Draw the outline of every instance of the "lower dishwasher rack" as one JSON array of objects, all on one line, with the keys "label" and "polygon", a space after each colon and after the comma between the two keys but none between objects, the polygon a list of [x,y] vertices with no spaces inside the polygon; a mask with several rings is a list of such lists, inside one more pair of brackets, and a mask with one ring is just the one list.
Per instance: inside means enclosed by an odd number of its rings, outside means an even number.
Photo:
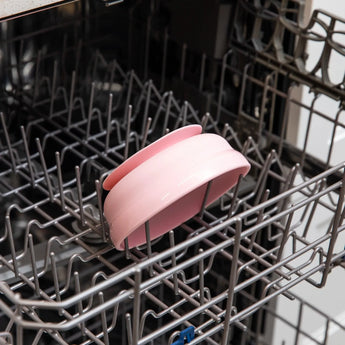
[{"label": "lower dishwasher rack", "polygon": [[[56,61],[51,66],[51,75],[37,79],[32,91],[18,95],[9,91],[7,96],[17,107],[1,116],[0,177],[1,223],[0,344],[175,344],[270,344],[263,332],[269,325],[267,320],[278,319],[294,329],[296,340],[300,336],[306,337],[312,345],[326,343],[328,329],[334,324],[345,332],[344,326],[289,290],[303,281],[322,289],[333,270],[345,269],[344,230],[345,162],[332,166],[327,161],[326,168],[311,176],[304,148],[300,161],[292,165],[286,150],[295,151],[281,136],[274,149],[268,144],[275,138],[259,126],[258,135],[245,137],[242,131],[207,114],[203,116],[188,103],[177,100],[171,92],[161,92],[152,81],[142,81],[134,71],[125,72],[116,61],[109,62],[97,51],[90,61],[86,88],[76,72],[72,73],[70,86],[59,85],[59,67]],[[119,252],[110,244],[102,207],[105,196],[101,186],[108,172],[138,150],[173,129],[192,123],[200,123],[205,131],[218,133],[227,139],[234,148],[242,152],[252,165],[251,173],[215,203],[182,225],[160,238],[141,247]],[[293,324],[275,311],[271,304],[279,295],[299,305],[299,310],[310,307],[326,324],[322,342],[301,329],[301,317]],[[297,106],[309,109],[310,117],[321,115],[311,106],[302,104],[288,93],[282,94],[270,81],[278,75],[275,70],[263,81],[247,73],[249,65],[242,75],[241,100],[254,85],[264,91],[264,104],[279,96],[287,100],[286,107]],[[326,213],[330,220],[321,230],[313,231],[316,215],[321,212]],[[250,121],[241,107],[238,114],[242,125]],[[338,119],[325,116],[335,128],[344,124]],[[24,113],[26,121],[22,127],[18,119],[22,119],[18,113]]]}]

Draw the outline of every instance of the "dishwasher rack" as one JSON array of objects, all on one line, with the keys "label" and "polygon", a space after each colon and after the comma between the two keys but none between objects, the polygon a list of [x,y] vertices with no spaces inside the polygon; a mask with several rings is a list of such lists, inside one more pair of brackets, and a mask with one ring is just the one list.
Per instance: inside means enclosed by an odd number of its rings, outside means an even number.
[{"label": "dishwasher rack", "polygon": [[[345,269],[344,230],[345,163],[334,164],[332,144],[319,158],[311,157],[308,145],[313,119],[320,117],[331,125],[333,137],[339,128],[345,128],[340,85],[332,94],[326,82],[314,84],[315,77],[306,73],[303,80],[290,71],[289,78],[305,85],[316,96],[310,104],[303,104],[293,93],[294,86],[282,91],[280,81],[288,67],[265,61],[262,55],[249,56],[240,44],[231,48],[217,64],[221,72],[214,117],[211,113],[201,114],[189,101],[181,101],[163,87],[168,83],[162,73],[159,88],[153,80],[143,79],[133,70],[125,71],[118,60],[110,60],[98,50],[92,54],[84,70],[79,63],[84,42],[79,41],[68,49],[68,39],[63,39],[61,53],[40,52],[28,62],[23,55],[6,73],[18,76],[15,89],[8,85],[2,97],[6,112],[1,114],[1,138],[5,139],[0,145],[1,255],[0,344],[177,344],[181,333],[188,329],[188,344],[269,344],[261,330],[268,326],[265,317],[279,318],[296,330],[296,337],[303,335],[314,344],[323,344],[304,332],[299,323],[292,325],[270,307],[270,302],[282,295],[304,308],[308,307],[325,319],[325,340],[328,328],[333,322],[345,332],[345,327],[288,291],[303,281],[322,289],[333,269]],[[251,173],[215,203],[182,225],[162,237],[139,248],[118,252],[110,244],[102,207],[105,196],[101,186],[108,172],[141,148],[173,129],[192,123],[200,123],[205,131],[220,134],[236,149],[242,152],[252,165]],[[286,140],[286,133],[292,108],[307,110],[308,123],[303,144],[296,148]],[[239,83],[239,104],[236,118],[226,109],[224,93],[226,81],[230,79]],[[339,112],[334,116],[316,108],[320,95],[339,102]],[[332,220],[319,232],[312,231],[318,211],[327,213]],[[277,103],[285,105],[278,134],[275,123]],[[204,56],[198,85],[203,91],[206,65]],[[185,71],[188,49],[183,45],[180,70]],[[34,77],[31,83],[25,80],[25,67],[31,64]],[[254,94],[258,95],[257,105],[250,109],[246,100]],[[73,70],[69,75],[64,69],[72,59]],[[23,48],[31,36],[19,40]],[[235,120],[230,125],[222,120],[227,117]],[[244,10],[250,12],[245,1],[241,1]]]}]

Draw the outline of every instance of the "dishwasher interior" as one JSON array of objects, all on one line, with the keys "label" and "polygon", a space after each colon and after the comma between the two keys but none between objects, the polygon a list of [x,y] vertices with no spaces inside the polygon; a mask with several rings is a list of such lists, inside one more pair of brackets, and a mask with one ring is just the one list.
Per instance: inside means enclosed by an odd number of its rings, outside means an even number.
[{"label": "dishwasher interior", "polygon": [[[344,75],[330,75],[328,68],[335,55],[345,56],[344,21],[322,11],[314,11],[307,24],[303,23],[304,1],[290,0],[187,1],[129,0],[112,6],[91,0],[76,2],[37,13],[2,21],[0,25],[0,249],[0,344],[129,344],[196,344],[273,345],[273,325],[277,320],[292,330],[293,335],[276,345],[309,344],[326,344],[332,326],[345,336],[345,325],[294,293],[292,288],[303,283],[322,290],[334,272],[345,269],[344,231],[345,157],[334,141],[345,129],[344,99]],[[106,194],[101,184],[111,171],[136,152],[172,130],[190,124],[201,124],[203,131],[220,134],[251,163],[251,172],[210,207],[201,209],[199,214],[163,236],[140,247],[118,252],[111,243],[102,207]],[[303,325],[303,313],[308,308],[324,325],[324,331],[317,340]],[[291,321],[275,307],[278,297],[298,306],[299,314],[295,321]],[[308,56],[306,48],[310,42],[321,45],[320,56]],[[310,147],[312,140],[326,142],[315,156]],[[336,111],[322,108],[320,99],[332,100]],[[308,91],[308,103],[299,96],[301,87]],[[318,225],[317,216],[325,213],[329,220]],[[295,141],[297,130],[302,139]]]}]

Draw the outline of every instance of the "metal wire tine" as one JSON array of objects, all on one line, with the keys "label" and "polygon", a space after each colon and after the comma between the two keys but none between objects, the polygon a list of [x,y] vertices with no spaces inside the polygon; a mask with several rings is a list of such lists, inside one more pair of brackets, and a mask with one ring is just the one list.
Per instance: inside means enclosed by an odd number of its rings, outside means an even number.
[{"label": "metal wire tine", "polygon": [[173,93],[172,91],[169,91],[168,96],[167,106],[166,109],[164,121],[162,132],[162,136],[166,134],[166,130],[168,126],[168,123],[170,115],[172,101]]},{"label": "metal wire tine", "polygon": [[110,138],[111,128],[111,118],[113,99],[113,94],[111,93],[110,92],[109,96],[107,114],[107,121],[106,134],[105,149],[106,153],[109,149]]},{"label": "metal wire tine", "polygon": [[241,322],[239,321],[235,321],[234,325],[235,324],[242,332],[247,332],[248,328],[248,327]]},{"label": "metal wire tine", "polygon": [[30,174],[31,184],[33,188],[35,185],[35,178],[32,165],[29,149],[26,135],[25,131],[24,126],[20,126],[21,133],[23,141],[26,158],[29,171]]},{"label": "metal wire tine", "polygon": [[75,167],[75,171],[77,186],[77,190],[78,198],[80,213],[80,221],[82,228],[84,228],[86,224],[85,223],[85,217],[83,205],[82,190],[80,176],[80,170],[79,166],[77,166]]},{"label": "metal wire tine", "polygon": [[181,65],[180,72],[180,79],[182,80],[184,79],[185,69],[186,53],[187,48],[187,44],[185,42],[182,47]]},{"label": "metal wire tine", "polygon": [[276,150],[273,150],[268,154],[263,166],[262,170],[258,179],[259,189],[258,189],[256,194],[256,198],[254,202],[254,205],[257,205],[262,197],[263,191],[264,193],[264,188],[266,184],[266,180],[268,176],[269,171],[272,164],[273,159],[275,151]]},{"label": "metal wire tine", "polygon": [[199,83],[199,91],[201,92],[203,91],[204,83],[205,70],[206,60],[206,54],[204,53],[202,54],[201,65],[201,69]]},{"label": "metal wire tine", "polygon": [[128,345],[132,345],[133,343],[132,323],[131,319],[131,315],[130,313],[126,313],[125,317],[126,329],[127,331]]},{"label": "metal wire tine", "polygon": [[201,123],[202,129],[202,133],[204,133],[206,129],[207,124],[210,117],[210,114],[207,112],[202,118]]},{"label": "metal wire tine", "polygon": [[14,271],[15,276],[18,277],[19,275],[19,271],[18,264],[16,256],[16,252],[15,247],[13,236],[12,226],[11,225],[10,218],[7,214],[7,216],[5,216],[5,226],[7,227],[7,231],[10,247]]},{"label": "metal wire tine", "polygon": [[36,138],[36,143],[38,150],[45,178],[48,190],[50,201],[52,204],[54,201],[54,196],[50,180],[43,152],[41,144],[39,138]]},{"label": "metal wire tine", "polygon": [[[177,296],[179,294],[178,287],[178,283],[177,274],[175,270],[173,274],[174,293]],[[175,245],[174,232],[172,229],[170,232],[169,230],[169,243],[171,248],[173,248]],[[172,267],[176,267],[176,254],[174,253],[172,253],[171,258],[172,263]]]},{"label": "metal wire tine", "polygon": [[[74,277],[76,294],[79,295],[80,295],[81,291],[80,285],[79,274],[76,270],[74,273]],[[78,313],[80,317],[83,313],[83,309],[82,300],[79,300],[78,303]],[[82,335],[85,335],[85,323],[83,322],[82,321],[80,325],[81,327],[81,331]]]},{"label": "metal wire tine", "polygon": [[243,175],[241,173],[238,178],[237,184],[236,184],[235,188],[231,202],[230,207],[228,213],[228,218],[231,218],[232,216],[232,214],[235,208],[237,197],[238,199],[238,195],[241,183],[243,179]]},{"label": "metal wire tine", "polygon": [[171,129],[167,128],[166,127],[164,135],[168,134],[170,131],[170,130]]},{"label": "metal wire tine", "polygon": [[39,345],[39,344],[41,341],[42,334],[45,332],[41,329],[36,333],[36,334],[35,338],[32,340],[32,344],[30,345]]},{"label": "metal wire tine", "polygon": [[[54,252],[50,252],[49,257],[50,255],[51,267],[52,273],[54,286],[56,298],[56,301],[59,302],[61,301],[61,297],[60,292],[58,275],[57,270],[55,254]],[[62,310],[59,310],[59,314],[62,314],[61,311]]]},{"label": "metal wire tine", "polygon": [[[229,124],[225,124],[224,128],[223,129],[228,131],[231,138],[234,142],[238,148],[239,151],[242,151],[243,149],[243,147],[242,140],[239,139],[238,134],[237,132],[233,130],[231,126]],[[227,131],[224,135],[225,140],[227,135]]]},{"label": "metal wire tine", "polygon": [[[106,311],[104,309],[101,313],[101,317],[102,329],[104,337],[104,343],[105,345],[109,345],[109,339],[107,323],[106,315]],[[100,305],[103,305],[104,303],[104,296],[103,292],[99,292],[98,297],[99,295],[99,301]]]},{"label": "metal wire tine", "polygon": [[228,132],[230,127],[228,123],[225,123],[224,128],[223,126],[223,130],[221,136],[225,138],[226,138],[226,136]]},{"label": "metal wire tine", "polygon": [[[147,250],[147,254],[148,258],[152,257],[152,250],[151,243],[150,228],[149,221],[146,221],[145,224],[145,232],[146,240]],[[150,276],[153,276],[153,268],[151,264],[149,267],[149,272]]]},{"label": "metal wire tine", "polygon": [[339,222],[340,225],[343,224],[345,217],[345,206],[343,210],[343,211],[340,217]]},{"label": "metal wire tine", "polygon": [[5,122],[4,116],[3,112],[0,112],[0,116],[1,122],[4,132],[5,139],[8,150],[8,151],[12,166],[12,169],[13,173],[16,173],[16,164],[14,155],[10,141],[9,135],[7,129]]},{"label": "metal wire tine", "polygon": [[309,112],[308,119],[306,127],[305,138],[303,144],[303,150],[302,148],[300,163],[302,167],[304,167],[305,159],[306,159],[308,143],[310,138],[310,132],[312,127],[313,118],[315,118],[315,104],[318,99],[319,99],[320,95],[319,92],[317,95],[316,93],[309,107]]},{"label": "metal wire tine", "polygon": [[52,117],[54,108],[55,96],[56,88],[57,76],[57,72],[58,64],[57,60],[54,60],[53,71],[52,87],[51,94],[50,104],[49,117]]},{"label": "metal wire tine", "polygon": [[[337,125],[339,122],[339,120],[342,113],[343,115],[343,107],[339,107],[334,120],[335,121],[334,124],[330,138],[330,145],[328,151],[327,157],[325,170],[328,170],[330,167],[330,161],[332,157],[334,146],[336,142],[335,137],[336,139],[337,133]],[[344,78],[344,83],[345,81],[345,76]]]},{"label": "metal wire tine", "polygon": [[153,83],[151,79],[150,79],[147,84],[147,88],[145,104],[144,112],[143,116],[142,125],[142,135],[145,130],[147,123],[148,116],[151,99],[152,87]]},{"label": "metal wire tine", "polygon": [[[205,302],[204,289],[205,289],[204,280],[204,260],[202,259],[200,259],[199,264],[199,283],[200,299],[200,303],[202,306]],[[203,250],[201,247],[199,250],[199,254],[200,254],[204,251]]]},{"label": "metal wire tine", "polygon": [[132,69],[129,74],[129,80],[127,96],[126,100],[125,109],[124,118],[125,116],[125,121],[128,121],[128,113],[130,102],[132,90],[133,84],[134,75],[134,71]]},{"label": "metal wire tine", "polygon": [[124,242],[125,244],[125,256],[128,261],[131,257],[130,250],[129,252],[129,247],[128,238],[125,238]]},{"label": "metal wire tine", "polygon": [[[16,344],[19,345],[23,345],[23,327],[18,324],[17,323],[16,330]],[[20,315],[18,316],[17,316],[20,321],[22,321],[22,316]]]},{"label": "metal wire tine", "polygon": [[[263,221],[264,215],[265,208],[261,208],[258,215],[257,219],[256,224],[259,224]],[[263,203],[268,200],[270,194],[270,190],[268,189],[266,189],[264,194],[263,195],[260,203]],[[250,243],[249,245],[249,249],[252,249],[255,241],[256,240],[257,232],[255,232],[251,237]]]},{"label": "metal wire tine", "polygon": [[86,135],[86,139],[87,141],[90,135],[91,125],[93,109],[93,105],[94,99],[95,89],[96,83],[93,81],[91,84],[91,89],[89,105],[87,122]]},{"label": "metal wire tine", "polygon": [[35,288],[35,293],[36,291],[37,296],[40,296],[40,289],[38,276],[37,271],[35,254],[32,234],[29,234],[28,237],[29,249],[30,253],[33,276]]},{"label": "metal wire tine", "polygon": [[243,155],[247,155],[249,150],[249,149],[253,143],[253,138],[250,136],[249,136],[243,145],[241,152]]},{"label": "metal wire tine", "polygon": [[225,345],[229,344],[230,323],[232,307],[233,307],[234,294],[234,290],[238,277],[237,271],[238,263],[240,248],[241,235],[242,225],[241,220],[236,220],[236,230],[234,239],[233,248],[231,268],[228,287],[228,293],[226,309],[225,317],[224,322],[224,330],[221,345]]},{"label": "metal wire tine", "polygon": [[133,317],[133,338],[132,345],[137,345],[138,343],[139,337],[140,317],[140,288],[142,277],[142,273],[140,269],[136,269],[134,275],[135,275],[134,290],[134,296]]},{"label": "metal wire tine", "polygon": [[295,231],[293,231],[291,235],[292,237],[292,253],[295,254],[297,250],[297,235]]},{"label": "metal wire tine", "polygon": [[[319,205],[319,202],[320,198],[317,198],[313,201],[312,206],[312,207],[309,214],[307,222],[304,227],[302,237],[305,238],[306,238],[307,235],[311,224],[314,218],[314,215],[318,205]],[[320,182],[320,184],[317,193],[321,192],[326,184],[326,179],[322,179]]]},{"label": "metal wire tine", "polygon": [[[284,188],[282,192],[289,190],[292,187],[298,172],[300,164],[298,163],[292,167],[286,179],[286,184],[285,182]],[[286,198],[278,202],[278,206],[279,212],[285,210],[289,202],[289,198]]]},{"label": "metal wire tine", "polygon": [[290,113],[290,109],[292,101],[292,94],[295,87],[296,86],[290,86],[287,93],[286,105],[284,109],[282,125],[278,148],[278,156],[281,157],[282,155],[284,139],[286,135],[286,130],[288,122],[289,115]]},{"label": "metal wire tine", "polygon": [[71,86],[69,103],[68,118],[67,125],[69,126],[71,125],[72,117],[72,113],[74,105],[74,95],[75,91],[76,75],[76,71],[73,71],[72,73],[72,77]]},{"label": "metal wire tine", "polygon": [[345,197],[345,169],[343,169],[342,182],[341,187],[339,193],[339,197],[338,201],[337,206],[333,220],[331,232],[331,237],[328,248],[326,261],[325,266],[322,277],[319,287],[323,287],[326,283],[328,276],[329,271],[331,267],[332,260],[334,249],[338,235],[339,227],[341,224],[340,222],[342,219]]},{"label": "metal wire tine", "polygon": [[128,158],[129,152],[130,132],[131,130],[131,125],[132,109],[132,105],[130,105],[128,106],[127,117],[127,123],[126,132],[125,145],[124,160],[126,160]]},{"label": "metal wire tine", "polygon": [[294,214],[294,212],[289,213],[289,214],[287,222],[283,231],[283,234],[280,245],[278,250],[276,262],[278,263],[281,260],[285,245],[289,236],[290,232],[291,225]]},{"label": "metal wire tine", "polygon": [[202,203],[202,205],[201,209],[199,213],[199,217],[202,218],[203,218],[203,217],[205,210],[207,202],[207,200],[212,184],[213,181],[212,180],[208,182],[207,185],[204,196]]},{"label": "metal wire tine", "polygon": [[144,132],[143,131],[142,140],[141,149],[143,149],[145,147],[149,131],[152,121],[152,118],[150,117],[148,117]]},{"label": "metal wire tine", "polygon": [[58,184],[60,197],[61,207],[62,211],[65,211],[66,208],[65,201],[63,186],[63,181],[61,167],[60,153],[58,151],[56,152],[55,153],[56,163],[58,179]]},{"label": "metal wire tine", "polygon": [[105,243],[108,239],[108,233],[106,228],[105,221],[104,217],[103,212],[102,195],[100,182],[99,180],[95,180],[95,190],[96,188],[97,199],[99,214],[102,230],[102,238]]},{"label": "metal wire tine", "polygon": [[[268,93],[270,82],[273,83],[273,79],[276,74],[274,71],[266,76],[265,81],[264,79],[263,94],[260,108],[258,107],[259,122],[258,125],[258,135],[257,142],[260,143],[262,142],[263,131],[264,127],[264,117],[266,112],[269,117],[269,121],[268,119],[269,125],[269,133],[273,132],[272,131],[273,123],[272,110],[271,111],[270,117],[268,109],[267,111]],[[272,92],[271,99],[272,104],[272,108],[273,110],[275,107],[275,100],[276,96],[274,92]],[[276,90],[276,85],[275,88]]]},{"label": "metal wire tine", "polygon": [[187,121],[188,104],[188,102],[186,101],[184,101],[182,109],[182,126],[185,126]]},{"label": "metal wire tine", "polygon": [[[240,345],[244,345],[248,344],[249,340],[248,332],[244,331],[244,333],[242,337],[241,336],[241,340]],[[248,328],[251,329],[252,320],[249,321],[248,318],[243,321],[247,324],[245,326],[243,323],[243,325],[246,329],[247,330]],[[250,319],[252,319],[251,317]]]}]

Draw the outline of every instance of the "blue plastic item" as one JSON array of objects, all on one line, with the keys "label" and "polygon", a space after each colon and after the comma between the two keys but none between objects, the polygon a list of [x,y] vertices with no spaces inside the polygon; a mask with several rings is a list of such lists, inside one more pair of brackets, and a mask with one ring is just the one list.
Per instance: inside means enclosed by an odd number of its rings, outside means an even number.
[{"label": "blue plastic item", "polygon": [[185,340],[186,340],[188,344],[190,342],[194,339],[195,335],[195,328],[192,326],[189,327],[182,331],[180,333],[179,339],[170,345],[183,345],[185,344]]}]

